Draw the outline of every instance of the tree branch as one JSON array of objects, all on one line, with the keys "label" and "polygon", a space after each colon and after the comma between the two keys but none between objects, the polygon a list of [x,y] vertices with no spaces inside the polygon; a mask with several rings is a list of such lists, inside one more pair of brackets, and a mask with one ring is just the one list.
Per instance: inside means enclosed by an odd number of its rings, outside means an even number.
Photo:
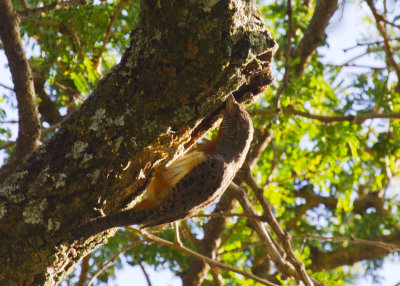
[{"label": "tree branch", "polygon": [[334,268],[345,265],[351,265],[359,261],[379,258],[391,253],[395,249],[381,246],[389,244],[399,249],[400,245],[400,232],[393,233],[395,234],[374,238],[378,241],[384,244],[374,245],[367,243],[363,244],[359,244],[341,248],[326,252],[321,251],[315,248],[311,249],[311,257],[312,263],[309,268],[313,271],[317,272]]},{"label": "tree branch", "polygon": [[385,67],[364,65],[360,64],[350,64],[344,63],[346,64],[333,65],[335,64],[327,64],[328,66],[340,68],[345,68],[343,67],[352,68],[361,68],[374,70],[376,71],[385,70],[387,69],[386,65]]},{"label": "tree branch", "polygon": [[[248,218],[263,219],[259,216],[252,216],[249,214],[230,213],[236,204],[231,193],[229,192],[225,192],[214,210],[212,214],[199,214],[194,217],[207,217],[211,218],[208,223],[204,227],[204,239],[199,241],[195,245],[200,252],[202,254],[209,257],[214,257],[218,251],[224,244],[234,230],[235,226],[231,228],[227,235],[221,240],[222,235],[225,228],[226,218],[234,216],[241,218]],[[256,129],[254,138],[252,144],[242,168],[239,172],[243,172],[243,168],[250,165],[253,166],[258,160],[262,152],[267,147],[272,137],[269,127],[265,130]],[[195,260],[192,264],[187,272],[181,276],[184,285],[195,285],[199,284],[206,270],[206,265],[203,261]],[[235,180],[240,180],[240,175],[239,173]],[[225,219],[215,219],[213,218],[223,217]]]},{"label": "tree branch", "polygon": [[4,88],[13,92],[14,92],[14,89],[8,86],[1,83],[0,82],[0,86]]},{"label": "tree branch", "polygon": [[253,215],[241,213],[222,212],[214,212],[210,214],[197,214],[192,217],[204,217],[208,218],[225,217],[231,217],[248,218],[258,219],[262,220],[264,218],[261,216],[257,215]]},{"label": "tree branch", "polygon": [[384,42],[384,49],[386,56],[386,60],[388,64],[388,66],[394,69],[397,76],[397,84],[395,90],[400,93],[400,67],[396,61],[394,55],[393,51],[390,44],[390,39],[387,33],[386,28],[385,26],[381,24],[381,21],[384,21],[384,17],[377,11],[374,5],[373,0],[366,0],[367,3],[375,19],[378,31],[382,37]]},{"label": "tree branch", "polygon": [[87,279],[88,273],[90,268],[89,263],[91,256],[90,252],[89,254],[85,256],[82,260],[81,265],[81,269],[78,282],[77,282],[75,286],[84,286]]},{"label": "tree branch", "polygon": [[305,204],[298,206],[295,212],[295,216],[287,223],[285,228],[287,232],[288,231],[289,231],[296,227],[298,222],[306,212],[308,210],[313,208],[318,205],[318,203],[313,201],[309,202],[308,200]]},{"label": "tree branch", "polygon": [[371,52],[368,48],[367,50],[358,55],[355,56],[349,59],[345,62],[342,64],[341,64],[336,65],[340,67],[347,66],[348,66],[354,61],[370,54]]},{"label": "tree branch", "polygon": [[6,121],[0,122],[0,124],[15,124],[20,122],[17,120],[8,120]]},{"label": "tree branch", "polygon": [[[57,123],[59,124],[53,124],[55,125],[51,126],[48,128],[41,131],[41,135],[43,136],[47,134],[56,130],[56,129],[61,127],[61,123]],[[0,145],[0,150],[8,148],[16,144],[15,140],[10,142],[8,142],[2,145]]]},{"label": "tree branch", "polygon": [[140,262],[139,265],[146,279],[147,283],[148,286],[152,286],[152,284],[149,276],[144,267]]},{"label": "tree branch", "polygon": [[0,170],[0,184],[11,174],[18,164],[25,156],[33,151],[37,147],[40,136],[40,123],[38,113],[38,109],[35,97],[35,93],[30,68],[25,56],[19,32],[19,17],[13,8],[10,0],[0,0],[0,35],[11,72],[14,85],[14,89],[18,103],[19,125],[18,137],[14,151],[7,165],[4,165]]},{"label": "tree branch", "polygon": [[[214,259],[221,243],[221,238],[225,229],[227,216],[219,216],[218,214],[230,212],[235,206],[237,204],[231,193],[225,192],[221,197],[214,211],[210,216],[212,217],[204,227],[204,236],[202,240],[198,240],[197,242],[198,251],[203,255]],[[188,270],[181,277],[183,285],[200,285],[207,270],[208,266],[203,260],[196,259],[191,264]]]},{"label": "tree branch", "polygon": [[204,261],[210,265],[231,271],[244,276],[245,277],[251,279],[264,285],[273,286],[278,286],[278,285],[261,278],[245,271],[235,268],[231,266],[212,259],[186,248],[186,247],[168,241],[153,235],[143,230],[132,227],[126,228],[138,233],[147,240],[150,241],[155,242],[161,245],[183,252],[196,258],[197,259]]},{"label": "tree branch", "polygon": [[95,279],[106,269],[115,263],[116,260],[118,259],[119,255],[123,253],[130,248],[136,245],[143,243],[144,242],[139,240],[128,244],[125,246],[109,260],[100,268],[98,270],[91,278],[86,285],[88,286],[92,285]]},{"label": "tree branch", "polygon": [[64,25],[63,23],[59,24],[54,22],[50,20],[40,19],[35,18],[35,16],[31,17],[24,17],[20,20],[24,23],[29,22],[42,25],[48,26],[50,27],[59,29],[63,27]]},{"label": "tree branch", "polygon": [[400,245],[397,245],[380,241],[377,241],[367,240],[351,237],[343,237],[337,236],[329,237],[317,235],[309,234],[301,234],[293,236],[293,239],[299,238],[303,238],[320,239],[324,241],[343,242],[352,242],[382,248],[391,252],[396,251],[400,251]]},{"label": "tree branch", "polygon": [[33,77],[34,85],[35,90],[40,99],[38,108],[41,115],[41,120],[48,122],[51,126],[61,122],[62,118],[54,102],[50,98],[48,94],[45,89],[45,84],[48,77],[48,72],[49,68],[44,65],[37,67],[31,64],[31,68]]},{"label": "tree branch", "polygon": [[80,5],[86,5],[90,2],[86,0],[69,0],[71,1],[66,1],[60,2],[56,1],[49,5],[42,7],[31,9],[26,9],[18,12],[19,15],[23,17],[27,16],[38,15],[36,14],[46,13],[51,11],[56,10],[67,8],[71,6]]},{"label": "tree branch", "polygon": [[292,48],[292,39],[294,32],[292,16],[292,7],[291,0],[287,0],[287,8],[286,13],[288,17],[288,26],[287,41],[284,53],[285,61],[285,70],[284,75],[282,80],[282,84],[278,90],[277,94],[274,100],[274,105],[276,112],[274,116],[273,122],[277,123],[279,122],[278,117],[281,111],[280,106],[280,101],[283,94],[289,85],[289,79],[291,70],[290,69],[290,56]]},{"label": "tree branch", "polygon": [[[246,166],[251,169],[255,166],[264,150],[267,148],[271,141],[273,137],[273,132],[271,129],[271,123],[270,123],[264,128],[255,128],[254,133],[254,138],[246,159],[244,164],[243,164],[242,168],[246,168]],[[241,171],[242,172],[240,169],[239,175]]]},{"label": "tree branch", "polygon": [[302,39],[300,41],[296,47],[292,52],[292,58],[300,58],[300,62],[294,66],[294,74],[296,77],[300,77],[304,70],[304,69],[309,62],[317,47],[321,44],[324,39],[325,31],[328,25],[330,20],[337,8],[338,4],[338,0],[319,0],[321,1],[316,1],[316,5],[314,13]]},{"label": "tree branch", "polygon": [[97,53],[94,53],[92,58],[93,66],[95,70],[98,70],[99,64],[101,64],[101,59],[104,52],[110,36],[111,34],[112,29],[119,14],[127,0],[120,0],[115,8],[114,12],[111,17],[104,36],[102,45],[100,49]]},{"label": "tree branch", "polygon": [[[361,124],[368,119],[376,119],[380,118],[385,119],[400,119],[400,112],[384,113],[377,113],[373,112],[369,113],[355,115],[333,116],[317,115],[302,111],[296,110],[293,106],[289,106],[282,110],[282,114],[287,115],[298,115],[306,118],[313,119],[326,123],[341,122],[347,121],[351,123]],[[252,115],[274,116],[276,110],[270,109],[259,109],[252,112]]]},{"label": "tree branch", "polygon": [[[361,214],[365,212],[368,208],[372,207],[376,209],[378,213],[384,216],[388,214],[388,212],[385,208],[384,203],[384,199],[382,196],[381,192],[374,192],[368,191],[365,195],[361,196],[354,200],[353,207],[353,212],[357,214]],[[321,204],[325,205],[328,209],[335,209],[337,205],[339,199],[332,197],[327,197],[316,194],[310,189],[310,186],[306,186],[295,192],[295,197],[300,197],[306,199],[307,203],[306,204],[311,208]]]},{"label": "tree branch", "polygon": [[[293,277],[298,281],[302,281],[306,286],[311,286],[315,283],[319,284],[320,282],[312,280],[308,275],[303,264],[294,255],[293,250],[290,244],[290,237],[288,233],[284,232],[275,219],[272,213],[272,211],[268,203],[257,186],[257,189],[253,189],[254,193],[261,204],[264,211],[264,215],[268,222],[268,223],[277,235],[280,242],[282,243],[284,251],[287,256],[287,262],[281,254],[281,252],[274,242],[272,238],[261,221],[253,219],[248,219],[257,233],[267,252],[276,266],[278,270],[288,276]],[[234,192],[236,198],[240,203],[244,210],[246,212],[252,215],[256,215],[256,211],[241,189],[232,183],[228,190]],[[253,186],[255,185],[251,182],[250,182]]]},{"label": "tree branch", "polygon": [[[353,49],[355,49],[364,46],[379,45],[385,42],[383,41],[376,41],[372,42],[359,42],[355,45],[348,48],[343,49],[343,52],[347,52]],[[390,39],[390,41],[394,41],[398,42],[400,39],[400,37],[395,37],[397,38]]]}]

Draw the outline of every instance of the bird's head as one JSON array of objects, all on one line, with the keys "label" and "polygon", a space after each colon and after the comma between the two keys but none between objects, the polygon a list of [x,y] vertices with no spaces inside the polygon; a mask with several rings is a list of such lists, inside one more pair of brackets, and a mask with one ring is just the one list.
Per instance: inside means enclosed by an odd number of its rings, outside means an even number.
[{"label": "bird's head", "polygon": [[226,101],[226,105],[223,120],[220,127],[218,137],[216,143],[217,152],[223,155],[227,161],[236,160],[240,159],[243,153],[246,155],[248,151],[253,135],[253,128],[251,118],[245,109],[241,107],[239,103],[235,99],[233,95],[229,95]]}]

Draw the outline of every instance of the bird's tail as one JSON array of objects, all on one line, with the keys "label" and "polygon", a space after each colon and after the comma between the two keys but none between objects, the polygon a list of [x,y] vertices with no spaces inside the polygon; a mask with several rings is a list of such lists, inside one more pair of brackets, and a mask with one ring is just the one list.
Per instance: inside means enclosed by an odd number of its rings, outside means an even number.
[{"label": "bird's tail", "polygon": [[94,219],[80,226],[76,229],[73,232],[74,239],[88,238],[93,235],[115,227],[121,227],[136,224],[141,224],[146,223],[147,219],[149,216],[149,210],[139,211],[132,209],[112,214],[102,217]]}]

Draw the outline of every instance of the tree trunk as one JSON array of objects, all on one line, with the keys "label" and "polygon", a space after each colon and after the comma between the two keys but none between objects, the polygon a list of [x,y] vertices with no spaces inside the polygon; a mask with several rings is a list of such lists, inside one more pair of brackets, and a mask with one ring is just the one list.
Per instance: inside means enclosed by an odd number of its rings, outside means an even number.
[{"label": "tree trunk", "polygon": [[55,135],[27,158],[24,162],[0,188],[0,285],[53,285],[61,282],[68,273],[73,270],[79,260],[105,241],[114,231],[108,231],[83,241],[73,241],[69,231],[89,219],[126,208],[143,190],[154,166],[168,155],[166,150],[183,151],[190,147],[215,121],[226,96],[232,92],[239,101],[250,99],[272,81],[268,66],[275,44],[264,25],[254,3],[248,0],[194,1],[168,1],[144,0],[141,4],[140,25],[131,34],[131,45],[126,50],[120,63],[101,80],[93,93],[77,112],[68,117]]}]

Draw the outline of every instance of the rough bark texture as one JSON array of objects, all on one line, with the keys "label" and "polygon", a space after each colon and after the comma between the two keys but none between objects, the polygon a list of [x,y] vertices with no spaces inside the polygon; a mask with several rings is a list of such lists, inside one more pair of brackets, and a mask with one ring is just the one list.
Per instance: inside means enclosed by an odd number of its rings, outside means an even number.
[{"label": "rough bark texture", "polygon": [[0,188],[0,285],[53,285],[61,281],[88,252],[106,241],[106,235],[97,235],[86,241],[72,241],[70,230],[91,218],[120,210],[128,206],[143,190],[153,167],[166,157],[166,150],[184,150],[212,125],[226,95],[233,92],[239,101],[250,98],[272,81],[267,66],[271,56],[264,65],[263,61],[275,45],[263,23],[253,2],[243,0],[227,1],[163,1],[161,7],[157,6],[158,0],[142,1],[142,10],[139,28],[132,32],[130,45],[119,64],[100,82],[94,92],[78,111],[67,118],[58,132],[26,160]]}]

